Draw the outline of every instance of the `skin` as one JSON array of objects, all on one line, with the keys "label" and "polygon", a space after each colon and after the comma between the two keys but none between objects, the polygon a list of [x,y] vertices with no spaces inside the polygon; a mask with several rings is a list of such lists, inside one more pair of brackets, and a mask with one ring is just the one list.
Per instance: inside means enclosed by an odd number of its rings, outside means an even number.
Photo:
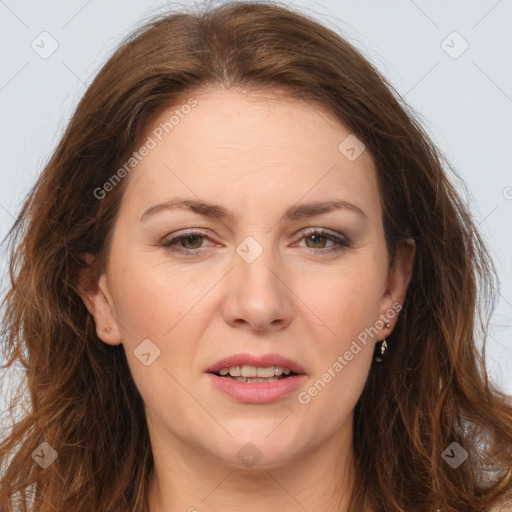
[{"label": "skin", "polygon": [[[204,372],[208,366],[231,353],[279,353],[300,363],[308,375],[300,391],[309,389],[348,348],[360,333],[388,315],[394,304],[403,302],[411,273],[414,247],[405,243],[393,268],[389,267],[374,162],[367,150],[351,162],[337,148],[350,132],[322,107],[302,100],[287,99],[272,92],[265,94],[230,90],[195,94],[198,103],[131,172],[115,227],[107,267],[92,286],[80,292],[95,321],[99,338],[109,345],[123,344],[133,378],[144,400],[155,463],[150,496],[151,511],[222,510],[347,511],[347,494],[353,483],[352,416],[371,367],[375,343],[390,334],[396,322],[396,316],[372,338],[308,404],[299,403],[296,392],[270,404],[243,404],[213,388]],[[144,210],[175,197],[201,200],[234,210],[233,220],[209,219],[187,209],[163,210],[140,221]],[[344,200],[362,209],[364,216],[346,208],[296,220],[282,220],[285,209],[296,204],[333,199]],[[175,243],[174,248],[205,251],[199,255],[183,255],[162,246],[161,242],[190,228],[205,230],[208,236]],[[133,353],[143,339],[149,339],[160,349],[160,356],[146,367]],[[237,245],[251,235],[264,251],[250,264],[236,253]],[[308,228],[325,228],[335,236],[349,238],[349,246],[329,252],[338,243],[300,231]],[[261,452],[261,459],[249,469],[236,455],[250,441]],[[154,126],[168,120],[174,108],[161,113]]]}]

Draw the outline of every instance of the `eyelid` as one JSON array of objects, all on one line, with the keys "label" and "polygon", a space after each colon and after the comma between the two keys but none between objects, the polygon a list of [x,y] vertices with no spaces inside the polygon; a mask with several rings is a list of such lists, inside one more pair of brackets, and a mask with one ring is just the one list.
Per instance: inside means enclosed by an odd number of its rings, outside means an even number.
[{"label": "eyelid", "polygon": [[189,228],[182,230],[165,235],[160,242],[163,246],[168,242],[173,242],[180,239],[185,238],[196,235],[201,236],[210,240],[211,238],[208,231],[201,228]]},{"label": "eyelid", "polygon": [[341,233],[325,228],[313,227],[309,227],[301,230],[296,235],[302,237],[307,236],[310,234],[318,234],[332,236],[333,238],[337,238],[341,241],[348,243],[350,242],[349,238],[345,235]]},{"label": "eyelid", "polygon": [[[330,229],[311,226],[298,231],[295,236],[298,237],[300,243],[306,236],[317,235],[323,236],[335,243],[335,247],[319,248],[311,248],[305,247],[306,253],[321,254],[327,254],[339,251],[351,246],[351,240],[342,233],[329,230]],[[179,254],[193,256],[201,256],[207,249],[202,247],[197,249],[171,249],[172,245],[183,239],[194,236],[198,236],[206,239],[212,241],[207,230],[200,228],[189,228],[167,235],[161,240],[160,245],[172,252]]]},{"label": "eyelid", "polygon": [[316,254],[321,254],[328,255],[345,249],[351,247],[352,243],[348,237],[341,233],[324,228],[313,227],[309,227],[298,232],[297,236],[299,236],[299,242],[312,235],[318,235],[323,236],[334,243],[336,245],[325,248],[317,248],[319,249],[305,247],[306,252]]}]

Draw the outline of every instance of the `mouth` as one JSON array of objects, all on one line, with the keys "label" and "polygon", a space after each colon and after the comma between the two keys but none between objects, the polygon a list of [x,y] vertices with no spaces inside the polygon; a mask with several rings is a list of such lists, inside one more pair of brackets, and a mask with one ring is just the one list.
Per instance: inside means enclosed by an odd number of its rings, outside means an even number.
[{"label": "mouth", "polygon": [[269,354],[261,356],[255,356],[248,354],[237,354],[223,359],[208,368],[206,372],[212,386],[223,394],[238,402],[260,404],[275,402],[288,396],[305,383],[307,377],[304,369],[301,365],[290,359],[276,354]]},{"label": "mouth", "polygon": [[257,366],[242,365],[244,366],[234,366],[222,368],[217,372],[210,372],[219,377],[245,383],[271,383],[298,375],[288,367],[279,366],[255,367]]}]

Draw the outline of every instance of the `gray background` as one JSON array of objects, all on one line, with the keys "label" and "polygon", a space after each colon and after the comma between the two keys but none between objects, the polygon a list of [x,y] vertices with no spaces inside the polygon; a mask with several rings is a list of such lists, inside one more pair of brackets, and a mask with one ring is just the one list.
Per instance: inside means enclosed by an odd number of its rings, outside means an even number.
[{"label": "gray background", "polygon": [[[419,114],[428,132],[468,185],[472,212],[489,244],[496,262],[502,286],[498,304],[493,316],[486,356],[491,380],[512,394],[512,240],[510,227],[512,214],[512,174],[510,155],[512,140],[512,0],[415,1],[411,0],[331,1],[319,2],[295,1],[289,4],[297,6],[347,37],[378,67],[406,100]],[[74,107],[95,74],[123,37],[148,16],[164,10],[168,4],[160,1],[110,0],[31,1],[0,0],[0,136],[1,154],[0,177],[0,238],[4,238],[23,199],[55,147]],[[2,245],[0,271],[6,272],[6,254]],[[8,392],[5,385],[0,396]],[[6,411],[2,402],[0,411]]]}]

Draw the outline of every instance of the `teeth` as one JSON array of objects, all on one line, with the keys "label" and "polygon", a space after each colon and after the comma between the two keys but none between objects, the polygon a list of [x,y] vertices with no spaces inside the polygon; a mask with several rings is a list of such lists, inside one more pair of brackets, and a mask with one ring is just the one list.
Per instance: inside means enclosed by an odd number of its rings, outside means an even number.
[{"label": "teeth", "polygon": [[224,368],[219,371],[220,376],[227,376],[228,374],[232,377],[241,377],[244,382],[246,378],[257,378],[264,379],[268,382],[270,378],[282,376],[283,374],[287,376],[291,374],[291,370],[290,369],[278,366],[259,367],[244,365],[242,366],[233,366],[228,368]]},{"label": "teeth", "polygon": [[234,377],[231,379],[240,382],[248,383],[248,382],[253,383],[268,382],[272,382],[280,380],[276,377],[268,378],[264,378],[238,377]]},{"label": "teeth", "polygon": [[229,372],[231,376],[236,377],[242,376],[241,375],[241,371],[240,366],[234,366],[229,368]]}]

